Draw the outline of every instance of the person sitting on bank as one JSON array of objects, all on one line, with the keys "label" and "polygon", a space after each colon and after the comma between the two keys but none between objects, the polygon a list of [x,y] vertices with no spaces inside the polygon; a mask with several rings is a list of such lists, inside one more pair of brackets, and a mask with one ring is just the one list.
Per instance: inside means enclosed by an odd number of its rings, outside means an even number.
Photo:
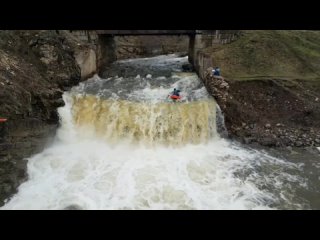
[{"label": "person sitting on bank", "polygon": [[213,75],[216,76],[221,76],[220,69],[221,68],[217,67],[213,70]]}]

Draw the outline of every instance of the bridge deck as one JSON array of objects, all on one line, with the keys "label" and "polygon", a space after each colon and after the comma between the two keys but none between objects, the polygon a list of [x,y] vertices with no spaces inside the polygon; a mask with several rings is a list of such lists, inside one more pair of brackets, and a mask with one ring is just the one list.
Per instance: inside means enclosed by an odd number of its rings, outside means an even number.
[{"label": "bridge deck", "polygon": [[196,30],[96,30],[97,34],[114,35],[189,35],[196,34]]}]

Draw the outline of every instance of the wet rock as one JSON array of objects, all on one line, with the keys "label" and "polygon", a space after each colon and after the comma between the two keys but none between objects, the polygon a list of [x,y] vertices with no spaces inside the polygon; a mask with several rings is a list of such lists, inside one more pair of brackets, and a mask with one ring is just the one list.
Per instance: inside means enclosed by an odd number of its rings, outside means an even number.
[{"label": "wet rock", "polygon": [[266,146],[270,146],[268,147],[275,146],[276,146],[276,142],[277,142],[275,138],[270,137],[266,137],[261,139],[260,140],[261,145]]},{"label": "wet rock", "polygon": [[249,144],[256,141],[256,138],[254,137],[245,137],[242,139],[243,143],[248,144]]},{"label": "wet rock", "polygon": [[192,72],[194,70],[192,64],[188,63],[187,64],[183,64],[182,67],[183,71],[188,72]]},{"label": "wet rock", "polygon": [[207,88],[209,92],[217,101],[223,111],[226,109],[226,104],[228,96],[229,85],[227,81],[222,77],[213,77],[211,73],[213,68],[208,68],[204,75],[205,75],[203,81]]},{"label": "wet rock", "polygon": [[59,99],[55,100],[51,102],[52,106],[58,108],[56,107],[61,107],[65,105],[65,103],[63,99]]},{"label": "wet rock", "polygon": [[[49,136],[53,135],[59,121],[57,111],[57,107],[63,106],[64,103],[61,97],[64,89],[79,83],[80,79],[80,69],[75,59],[74,54],[73,39],[68,39],[68,42],[58,38],[56,34],[51,31],[20,31],[4,31],[0,32],[1,38],[10,37],[16,41],[12,44],[14,48],[8,48],[8,44],[0,44],[0,69],[7,69],[8,76],[0,77],[0,97],[2,100],[0,104],[0,116],[10,119],[5,125],[0,122],[0,172],[4,172],[5,174],[0,175],[0,184],[4,182],[10,186],[1,186],[0,195],[0,207],[3,203],[3,200],[6,199],[15,192],[20,183],[26,180],[26,161],[22,160],[42,150]],[[62,62],[65,64],[61,67]]]}]

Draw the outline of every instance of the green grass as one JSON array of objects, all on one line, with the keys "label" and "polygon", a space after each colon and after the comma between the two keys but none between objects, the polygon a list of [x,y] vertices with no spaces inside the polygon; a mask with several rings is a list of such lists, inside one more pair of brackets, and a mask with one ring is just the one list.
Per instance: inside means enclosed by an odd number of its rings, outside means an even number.
[{"label": "green grass", "polygon": [[204,51],[212,55],[212,61],[214,66],[220,66],[223,75],[227,78],[238,80],[271,79],[286,79],[319,80],[320,78],[320,31],[286,30],[248,30],[243,32],[242,36],[238,40],[231,43],[219,46],[207,48]]}]

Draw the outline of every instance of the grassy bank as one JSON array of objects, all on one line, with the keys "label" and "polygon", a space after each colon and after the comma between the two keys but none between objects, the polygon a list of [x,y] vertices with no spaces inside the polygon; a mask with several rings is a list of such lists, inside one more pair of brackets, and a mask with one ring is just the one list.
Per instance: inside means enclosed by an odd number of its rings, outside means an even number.
[{"label": "grassy bank", "polygon": [[206,52],[211,54],[213,65],[221,66],[222,73],[226,78],[238,80],[271,79],[286,79],[315,80],[320,83],[320,31],[286,30],[259,30],[251,31],[247,30],[242,32],[242,36],[237,41],[220,46],[212,47],[205,49]]}]

